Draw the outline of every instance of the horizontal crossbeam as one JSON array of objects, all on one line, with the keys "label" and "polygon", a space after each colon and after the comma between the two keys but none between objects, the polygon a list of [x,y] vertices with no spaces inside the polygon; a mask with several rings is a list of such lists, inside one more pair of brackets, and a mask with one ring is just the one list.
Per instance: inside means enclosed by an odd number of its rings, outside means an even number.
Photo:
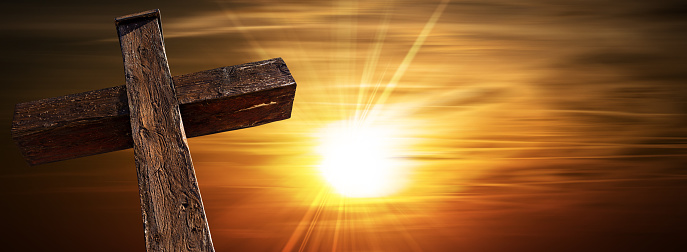
[{"label": "horizontal crossbeam", "polygon": [[[132,140],[126,87],[123,85],[109,88],[16,104],[12,126],[12,136],[29,164],[33,165],[64,160],[130,148],[133,144]],[[296,87],[296,83],[281,57],[268,60],[220,68],[173,77],[177,99],[180,104],[180,110],[187,138],[255,126],[290,118]]]}]

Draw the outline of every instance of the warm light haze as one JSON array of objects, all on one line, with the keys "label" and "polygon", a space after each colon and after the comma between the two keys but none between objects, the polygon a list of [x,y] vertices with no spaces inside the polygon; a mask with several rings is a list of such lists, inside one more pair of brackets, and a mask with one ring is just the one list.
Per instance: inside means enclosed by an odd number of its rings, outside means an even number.
[{"label": "warm light haze", "polygon": [[131,149],[31,167],[24,162],[10,135],[14,104],[125,84],[122,58],[113,18],[150,9],[160,9],[166,55],[173,76],[281,57],[298,85],[290,119],[253,127],[192,138],[188,142],[215,249],[219,251],[378,252],[532,252],[687,251],[687,7],[682,0],[511,1],[409,0],[327,1],[283,0],[111,1],[29,1],[3,1],[0,5],[0,52],[2,155],[0,181],[3,251],[142,251],[145,247],[136,169]]}]

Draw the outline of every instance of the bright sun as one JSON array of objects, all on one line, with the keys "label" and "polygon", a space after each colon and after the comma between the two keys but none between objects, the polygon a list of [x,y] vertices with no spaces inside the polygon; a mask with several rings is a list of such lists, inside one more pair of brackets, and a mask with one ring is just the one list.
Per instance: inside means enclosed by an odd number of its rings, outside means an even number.
[{"label": "bright sun", "polygon": [[318,150],[322,157],[322,161],[319,167],[324,178],[341,194],[348,197],[377,197],[386,196],[397,191],[401,183],[402,177],[401,168],[397,159],[393,155],[394,145],[393,130],[367,126],[349,126],[345,121],[331,124],[322,131],[320,137],[321,143]]}]

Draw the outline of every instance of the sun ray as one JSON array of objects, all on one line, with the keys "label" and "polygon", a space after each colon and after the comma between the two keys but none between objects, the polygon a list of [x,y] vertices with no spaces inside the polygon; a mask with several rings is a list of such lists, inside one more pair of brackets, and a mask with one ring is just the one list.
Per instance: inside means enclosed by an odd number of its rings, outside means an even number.
[{"label": "sun ray", "polygon": [[[335,74],[334,79],[334,86],[337,93],[336,98],[339,103],[345,103],[348,96],[345,86],[352,82],[351,76],[353,76],[354,72],[355,57],[354,56],[355,48],[353,43],[356,39],[356,24],[354,19],[357,11],[357,1],[337,1],[334,10],[336,11],[333,16],[337,19],[337,28],[333,37],[336,47],[333,56],[334,68],[332,72]],[[348,116],[343,108],[339,106],[338,110],[340,119]]]},{"label": "sun ray", "polygon": [[389,67],[387,66],[382,73],[379,78],[375,83],[374,89],[373,89],[371,94],[369,96],[368,100],[367,100],[364,108],[358,119],[359,122],[362,122],[358,125],[362,125],[370,110],[374,105],[374,99],[380,87],[381,89],[383,76],[385,76],[387,71]]},{"label": "sun ray", "polygon": [[341,197],[338,202],[337,209],[337,214],[335,227],[333,236],[332,251],[332,252],[336,252],[338,247],[339,236],[341,235],[342,225],[343,220],[342,219],[343,215],[345,211],[345,198]]},{"label": "sun ray", "polygon": [[424,43],[435,25],[438,21],[450,0],[443,0],[437,7],[425,25],[401,63],[377,100],[374,107],[372,109],[373,120],[375,115],[381,111],[388,98],[396,87],[415,57],[417,53]]},{"label": "sun ray", "polygon": [[293,251],[298,241],[302,235],[310,229],[313,220],[318,211],[320,211],[321,206],[324,205],[325,200],[330,193],[329,189],[323,186],[318,193],[310,203],[308,209],[302,218],[299,222],[281,251],[284,252],[288,252]]},{"label": "sun ray", "polygon": [[[378,30],[377,30],[373,44],[370,46],[372,47],[371,52],[366,59],[364,68],[359,85],[357,100],[357,104],[355,112],[355,117],[356,122],[360,120],[361,116],[361,107],[364,97],[364,93],[366,89],[366,85],[369,85],[371,79],[377,67],[378,60],[379,60],[382,49],[387,32],[390,25],[391,13],[391,8],[387,7]],[[375,93],[377,88],[375,87]],[[385,6],[387,6],[385,1]]]},{"label": "sun ray", "polygon": [[298,252],[303,252],[307,246],[310,238],[313,232],[313,231],[317,225],[319,219],[322,214],[323,210],[326,206],[331,195],[328,191],[327,191],[321,201],[318,202],[317,209],[313,217],[310,221],[309,227],[308,228],[306,232]]}]

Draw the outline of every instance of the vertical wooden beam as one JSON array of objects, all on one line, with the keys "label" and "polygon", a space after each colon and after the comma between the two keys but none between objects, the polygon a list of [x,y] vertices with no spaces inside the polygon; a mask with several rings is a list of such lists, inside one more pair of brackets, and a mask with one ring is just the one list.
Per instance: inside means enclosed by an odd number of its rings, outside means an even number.
[{"label": "vertical wooden beam", "polygon": [[116,23],[125,66],[126,84],[134,149],[145,234],[147,251],[214,251],[208,226],[180,114],[179,106],[166,57],[158,9],[117,18]]}]

